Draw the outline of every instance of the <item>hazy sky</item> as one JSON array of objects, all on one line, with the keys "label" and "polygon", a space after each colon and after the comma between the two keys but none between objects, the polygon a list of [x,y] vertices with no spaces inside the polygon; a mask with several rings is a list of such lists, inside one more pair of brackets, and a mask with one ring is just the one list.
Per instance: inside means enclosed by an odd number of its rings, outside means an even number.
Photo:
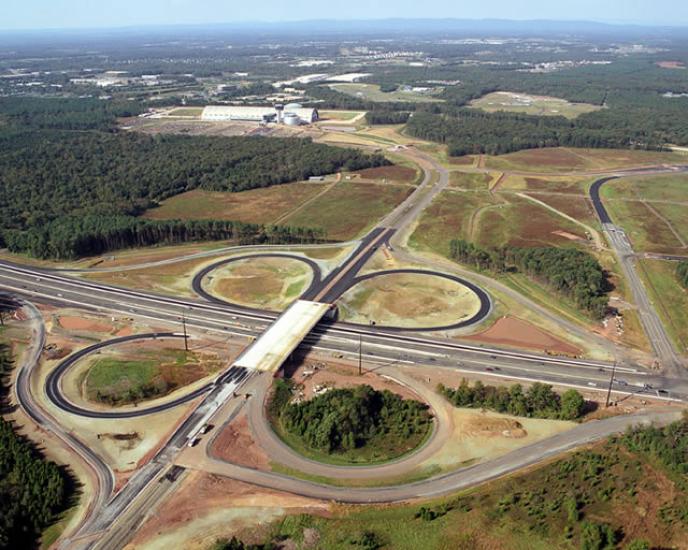
[{"label": "hazy sky", "polygon": [[359,19],[401,17],[446,18],[561,19],[658,24],[688,25],[688,0],[682,0],[480,0],[357,0],[335,1],[311,0],[3,0],[0,12],[0,28],[15,29],[135,26],[157,24],[185,24],[318,19]]}]

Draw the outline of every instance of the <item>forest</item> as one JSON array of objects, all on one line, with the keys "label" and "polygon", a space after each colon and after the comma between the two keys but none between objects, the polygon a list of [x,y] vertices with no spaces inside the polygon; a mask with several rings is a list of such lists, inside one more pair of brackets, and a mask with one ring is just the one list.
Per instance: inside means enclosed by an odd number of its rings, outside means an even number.
[{"label": "forest", "polygon": [[522,273],[542,282],[550,288],[574,302],[576,306],[597,318],[603,317],[608,309],[608,293],[611,289],[606,272],[595,258],[586,252],[572,248],[543,247],[531,248],[508,247],[486,249],[460,239],[450,241],[450,257],[456,261],[470,265],[481,270],[488,270],[498,273],[513,271]]},{"label": "forest", "polygon": [[677,266],[676,272],[679,282],[684,288],[688,289],[688,261],[680,261]]},{"label": "forest", "polygon": [[413,400],[404,399],[388,390],[378,391],[367,385],[361,385],[351,388],[334,389],[299,403],[290,403],[283,400],[279,414],[279,420],[286,431],[302,440],[308,447],[329,454],[348,451],[369,445],[374,447],[383,440],[403,442],[413,437],[425,436],[433,421],[427,405]]},{"label": "forest", "polygon": [[438,392],[444,396],[456,407],[483,408],[506,414],[523,417],[568,420],[577,420],[583,416],[586,406],[584,398],[576,389],[570,389],[560,395],[552,390],[552,386],[540,383],[534,383],[526,392],[520,384],[514,384],[509,387],[484,385],[481,381],[477,381],[471,386],[464,378],[456,389],[448,388],[441,384],[438,385]]},{"label": "forest", "polygon": [[130,101],[105,101],[94,98],[50,98],[25,96],[23,97],[0,97],[0,119],[22,131],[29,129],[49,129],[82,130],[92,129],[107,130],[113,127],[117,117],[135,116],[144,111],[144,107],[139,103]]},{"label": "forest", "polygon": [[[30,442],[15,432],[12,423],[0,417],[0,549],[35,548],[41,533],[55,518],[56,514],[65,506],[67,498],[67,487],[65,477],[55,463],[43,459],[36,451]],[[4,400],[4,379],[12,367],[11,349],[5,344],[0,342],[0,375],[3,383],[2,396]]]},{"label": "forest", "polygon": [[320,230],[295,228],[283,230],[230,222],[148,222],[134,218],[166,198],[194,188],[233,192],[306,179],[311,176],[384,165],[389,162],[381,155],[369,155],[356,150],[317,144],[308,139],[251,137],[149,136],[129,133],[81,132],[39,130],[6,136],[0,162],[0,231],[5,245],[15,252],[25,252],[44,258],[70,258],[111,250],[117,247],[241,237],[242,242],[311,242],[325,238]]},{"label": "forest", "polygon": [[13,253],[25,252],[36,258],[68,260],[124,248],[206,241],[230,240],[242,245],[255,244],[305,244],[323,241],[325,236],[324,230],[287,226],[269,226],[222,220],[150,220],[128,216],[109,216],[88,215],[81,217],[72,216],[57,218],[44,225],[31,227],[27,230],[7,230],[4,235],[7,248]]}]

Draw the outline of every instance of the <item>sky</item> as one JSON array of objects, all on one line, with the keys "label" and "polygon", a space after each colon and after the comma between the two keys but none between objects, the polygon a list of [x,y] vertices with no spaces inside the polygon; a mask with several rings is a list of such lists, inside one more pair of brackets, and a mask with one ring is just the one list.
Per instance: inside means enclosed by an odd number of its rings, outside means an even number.
[{"label": "sky", "polygon": [[60,28],[83,28],[186,24],[223,23],[320,19],[369,19],[390,18],[533,19],[578,20],[625,23],[688,25],[688,0],[682,0],[487,0],[351,0],[333,2],[320,0],[3,0],[0,12],[0,28],[10,30]]}]

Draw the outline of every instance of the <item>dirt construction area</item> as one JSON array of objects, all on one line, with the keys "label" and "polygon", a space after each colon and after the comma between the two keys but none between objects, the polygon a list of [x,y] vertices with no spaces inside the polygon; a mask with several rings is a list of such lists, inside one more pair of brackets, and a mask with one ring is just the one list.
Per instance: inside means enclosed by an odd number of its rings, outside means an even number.
[{"label": "dirt construction area", "polygon": [[446,326],[470,318],[480,310],[480,300],[473,291],[457,282],[439,277],[421,274],[388,274],[362,281],[344,294],[338,303],[341,320],[363,324],[373,322],[381,326],[413,328],[426,328]]},{"label": "dirt construction area", "polygon": [[467,337],[472,340],[492,344],[511,346],[567,355],[580,355],[581,349],[567,343],[523,320],[513,317],[506,316],[501,318],[490,328],[480,333]]},{"label": "dirt construction area", "polygon": [[280,311],[300,296],[310,283],[313,275],[309,267],[301,261],[284,258],[264,258],[259,257],[236,261],[221,267],[209,274],[204,281],[205,289],[210,293],[226,301],[250,307]]}]

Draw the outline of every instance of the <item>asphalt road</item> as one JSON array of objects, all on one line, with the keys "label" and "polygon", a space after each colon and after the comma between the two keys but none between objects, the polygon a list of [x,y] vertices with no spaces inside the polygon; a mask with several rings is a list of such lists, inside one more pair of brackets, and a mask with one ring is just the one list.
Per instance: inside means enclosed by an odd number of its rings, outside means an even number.
[{"label": "asphalt road", "polygon": [[[613,223],[600,197],[600,189],[606,183],[620,176],[609,176],[597,180],[590,186],[590,198],[607,238],[619,261],[625,279],[628,283],[638,310],[640,321],[661,367],[665,373],[675,377],[685,377],[684,364],[649,297],[646,289],[636,269],[635,263],[637,259],[630,242],[624,231]],[[634,171],[623,175],[629,175],[648,172],[644,171]],[[688,171],[685,166],[680,171]],[[652,172],[657,173],[664,171]]]}]

